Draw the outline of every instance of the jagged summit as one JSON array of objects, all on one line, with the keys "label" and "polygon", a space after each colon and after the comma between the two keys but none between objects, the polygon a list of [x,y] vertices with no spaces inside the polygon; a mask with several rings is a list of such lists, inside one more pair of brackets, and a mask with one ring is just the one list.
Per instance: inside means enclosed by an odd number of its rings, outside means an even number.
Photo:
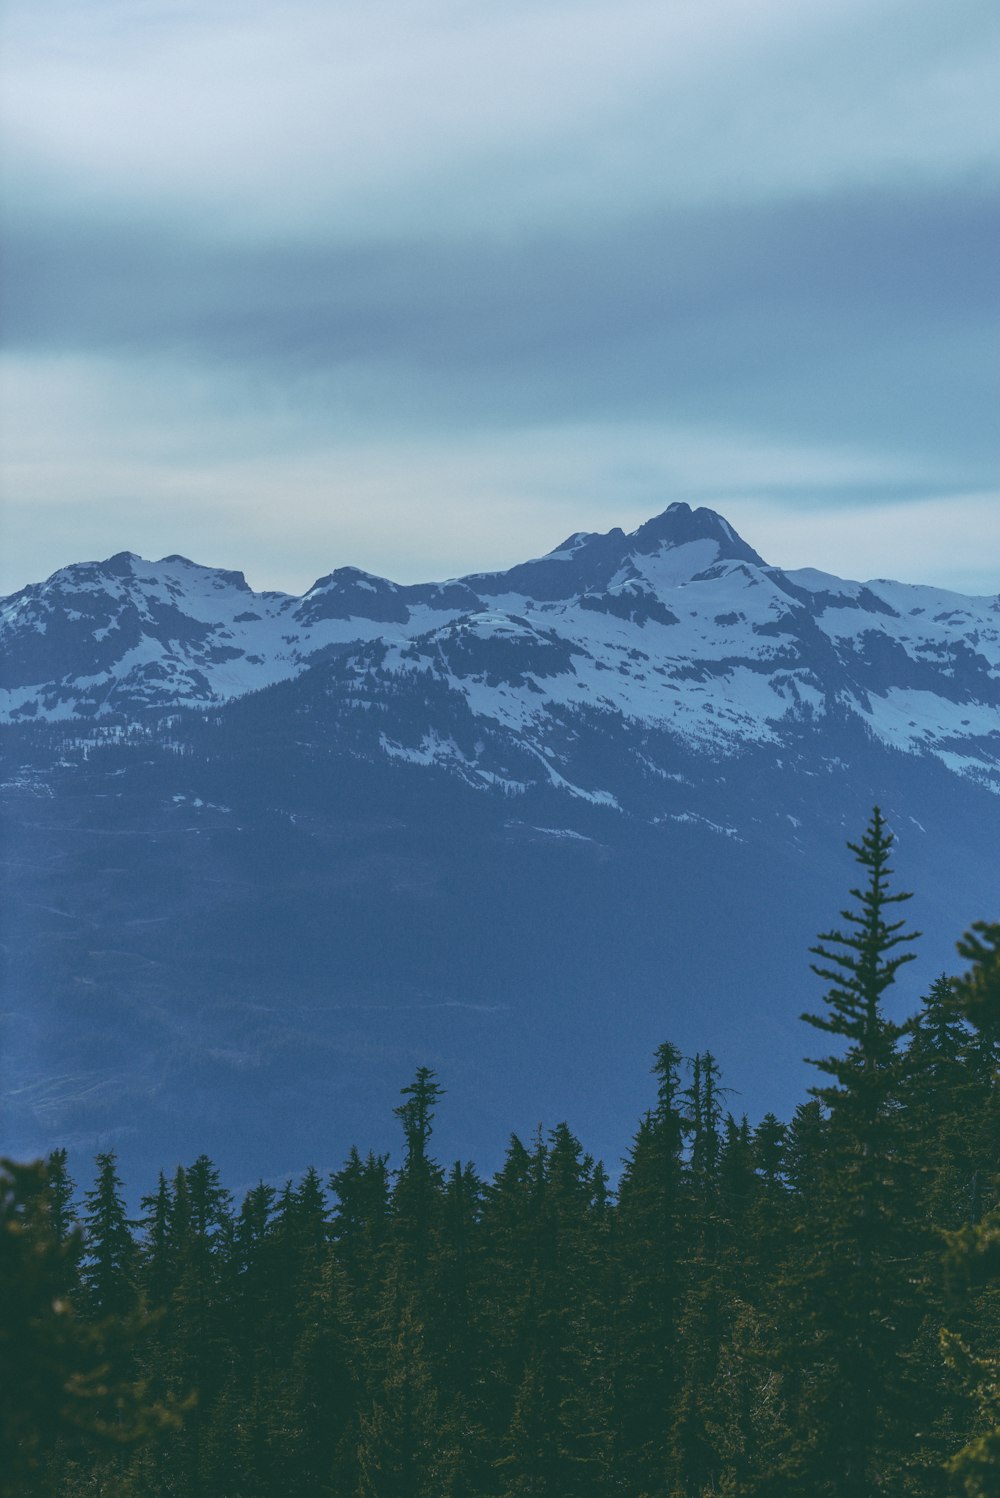
[{"label": "jagged summit", "polygon": [[620,583],[643,572],[637,561],[690,547],[690,576],[720,562],[741,562],[763,567],[767,564],[737,533],[724,517],[705,507],[694,510],[685,502],[676,502],[629,534],[616,526],[605,532],[574,532],[549,553],[500,573],[475,574],[462,580],[488,597],[523,591],[540,600],[557,601],[602,592],[617,579]]},{"label": "jagged summit", "polygon": [[[118,1138],[149,1167],[226,1147],[236,1180],[261,1166],[238,1152],[265,1140],[267,1177],[285,1180],[311,1157],[331,1164],[331,1098],[339,1138],[369,1140],[364,1108],[398,1088],[400,1056],[434,1057],[465,1090],[458,1111],[483,1120],[493,1148],[506,1136],[489,1110],[497,1076],[516,1079],[515,1118],[563,1117],[573,1071],[586,1100],[597,1060],[610,1080],[640,1074],[665,1033],[685,1050],[728,1048],[747,1068],[742,1085],[773,1070],[783,994],[795,1029],[805,951],[843,883],[834,855],[878,802],[892,819],[907,883],[933,891],[918,920],[944,944],[996,899],[1000,804],[1000,619],[995,600],[765,565],[720,514],[678,502],[631,531],[574,532],[554,552],[505,571],[409,585],[338,565],[302,596],[248,591],[241,577],[173,556],[150,562],[129,554],[73,566],[0,602],[0,740],[3,811],[5,1144],[28,1159],[66,1140],[91,1153]],[[784,969],[757,954],[788,953]]]},{"label": "jagged summit", "polygon": [[[0,721],[112,719],[131,723],[182,707],[209,707],[300,677],[314,712],[317,670],[337,668],[340,694],[352,704],[374,670],[385,673],[374,723],[403,700],[420,733],[388,732],[380,753],[477,767],[469,774],[502,774],[467,748],[458,753],[454,731],[428,711],[428,672],[445,700],[494,732],[511,733],[534,764],[554,765],[548,754],[573,756],[558,737],[575,714],[612,714],[713,754],[732,754],[850,714],[886,745],[940,758],[951,769],[1000,789],[1000,631],[993,603],[895,583],[856,584],[808,570],[789,574],[766,564],[719,513],[679,501],[632,531],[574,532],[553,552],[508,569],[435,583],[401,585],[348,565],[327,573],[302,597],[250,591],[242,573],[204,567],[176,555],[151,563],[124,551],[104,562],[76,564],[0,603]],[[527,783],[536,769],[500,777]]]},{"label": "jagged summit", "polygon": [[767,565],[758,553],[743,540],[724,517],[707,507],[692,508],[686,502],[673,502],[665,511],[646,522],[625,538],[635,554],[648,554],[666,547],[673,548],[704,540],[715,542],[718,547],[718,560],[742,561],[761,566]]}]

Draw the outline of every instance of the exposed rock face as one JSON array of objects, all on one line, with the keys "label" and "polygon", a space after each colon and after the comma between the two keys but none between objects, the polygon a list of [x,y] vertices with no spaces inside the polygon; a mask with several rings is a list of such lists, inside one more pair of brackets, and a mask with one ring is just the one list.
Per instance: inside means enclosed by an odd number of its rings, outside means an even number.
[{"label": "exposed rock face", "polygon": [[147,1190],[158,1170],[207,1150],[234,1183],[338,1165],[351,1143],[388,1149],[397,1092],[421,1063],[436,1067],[449,1092],[438,1136],[442,1155],[471,1146],[484,1168],[497,1163],[508,1132],[567,1117],[613,1165],[626,1149],[653,1050],[662,1040],[718,1054],[737,1111],[791,1113],[807,1085],[798,1015],[817,1001],[807,948],[839,911],[856,868],[844,848],[879,802],[898,836],[897,869],[925,938],[897,999],[901,1015],[953,958],[962,927],[1000,910],[1000,601],[881,581],[862,583],[769,567],[717,514],[677,504],[632,534],[572,535],[550,555],[501,572],[406,588],[348,567],[331,572],[300,598],[250,591],[242,576],[171,557],[152,564],[129,554],[66,569],[0,604],[3,896],[0,1099],[5,1150],[25,1156],[68,1143],[85,1177],[89,1153],[115,1145],[129,1183]]},{"label": "exposed rock face", "polygon": [[567,785],[593,792],[555,743],[569,713],[611,713],[714,755],[728,756],[751,744],[778,744],[805,721],[854,714],[886,746],[935,755],[950,769],[1000,791],[1000,601],[891,582],[852,583],[812,570],[786,572],[771,567],[716,513],[677,503],[632,533],[574,534],[547,556],[508,570],[444,583],[404,587],[345,566],[320,579],[302,598],[250,591],[241,573],[204,568],[177,556],[152,564],[125,552],[103,563],[74,565],[0,603],[0,709],[5,720],[145,721],[155,711],[218,705],[337,660],[337,691],[349,695],[377,669],[385,680],[388,720],[380,752],[450,765],[463,777],[496,774],[456,751],[408,678],[435,679],[435,703],[456,699],[492,734],[500,732],[548,759]]}]

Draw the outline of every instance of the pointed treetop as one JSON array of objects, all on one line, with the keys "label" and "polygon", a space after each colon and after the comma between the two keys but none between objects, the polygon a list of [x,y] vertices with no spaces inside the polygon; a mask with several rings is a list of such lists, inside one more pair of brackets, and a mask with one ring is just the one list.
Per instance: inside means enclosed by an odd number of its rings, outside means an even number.
[{"label": "pointed treetop", "polygon": [[434,1080],[435,1074],[432,1069],[423,1066],[418,1068],[413,1083],[401,1089],[401,1095],[408,1100],[394,1109],[394,1115],[401,1120],[406,1142],[408,1159],[423,1158],[431,1132],[436,1101],[446,1091]]},{"label": "pointed treetop", "polygon": [[[920,932],[904,930],[905,920],[886,920],[887,908],[911,899],[909,892],[890,892],[890,853],[894,839],[877,805],[860,843],[847,845],[868,875],[867,883],[850,891],[861,910],[844,909],[840,914],[847,926],[822,933],[811,953],[820,960],[812,965],[812,971],[831,985],[826,995],[827,1013],[818,1015],[806,1013],[801,1016],[808,1024],[851,1042],[846,1056],[810,1061],[835,1077],[844,1087],[859,1065],[873,1075],[891,1065],[897,1041],[906,1028],[889,1021],[882,1012],[881,1001],[902,965],[914,959],[915,953],[903,949],[919,938]],[[825,1102],[835,1102],[837,1094],[829,1088],[818,1091]]]}]

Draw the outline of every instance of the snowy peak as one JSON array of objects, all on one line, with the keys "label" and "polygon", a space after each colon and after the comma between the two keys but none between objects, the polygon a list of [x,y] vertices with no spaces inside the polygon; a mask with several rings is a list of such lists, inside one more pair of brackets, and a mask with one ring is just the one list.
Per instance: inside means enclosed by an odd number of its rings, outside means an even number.
[{"label": "snowy peak", "polygon": [[481,608],[482,599],[462,580],[439,584],[400,585],[353,567],[343,567],[318,580],[294,607],[294,617],[301,625],[314,626],[325,620],[361,620],[387,624],[408,625],[415,610],[428,609],[440,612],[466,612]]},{"label": "snowy peak", "polygon": [[646,522],[626,538],[632,555],[646,555],[699,542],[710,542],[716,547],[714,561],[739,561],[763,567],[765,563],[758,553],[743,540],[723,517],[713,510],[703,507],[693,510],[684,501],[671,504],[663,513]]},{"label": "snowy peak", "polygon": [[672,586],[714,566],[736,563],[764,568],[766,564],[756,551],[742,539],[722,516],[707,508],[692,509],[688,504],[678,501],[628,535],[616,526],[606,533],[575,532],[548,554],[501,573],[476,575],[464,580],[485,596],[519,594],[541,603],[601,595],[629,580],[645,579],[654,590]]},{"label": "snowy peak", "polygon": [[[202,567],[176,554],[153,564],[129,553],[68,568],[0,603],[0,719],[132,722],[167,711],[214,706],[301,677],[301,699],[315,714],[320,691],[343,703],[339,734],[366,692],[380,722],[408,707],[386,741],[416,754],[433,742],[437,762],[464,722],[473,748],[463,750],[462,773],[478,773],[475,743],[493,744],[498,730],[516,739],[519,754],[570,780],[576,750],[597,723],[629,724],[662,739],[664,760],[646,771],[659,777],[677,745],[718,759],[784,743],[804,732],[822,735],[847,717],[875,739],[909,753],[932,755],[951,769],[1000,789],[1000,616],[995,602],[888,582],[856,583],[811,570],[787,573],[765,562],[718,513],[678,502],[634,531],[574,532],[552,552],[507,570],[405,586],[347,565],[325,575],[301,598],[252,591],[240,572]],[[511,760],[488,771],[510,782],[523,778]],[[587,794],[607,789],[591,779]]]},{"label": "snowy peak", "polygon": [[300,624],[309,625],[328,619],[362,618],[381,623],[406,623],[409,611],[401,598],[399,585],[352,567],[343,567],[318,580],[295,607],[294,614]]},{"label": "snowy peak", "polygon": [[627,555],[626,536],[617,526],[608,533],[574,533],[550,553],[514,567],[504,572],[472,575],[462,580],[483,597],[519,595],[537,602],[551,602],[581,597],[586,593],[605,588],[620,569]]}]

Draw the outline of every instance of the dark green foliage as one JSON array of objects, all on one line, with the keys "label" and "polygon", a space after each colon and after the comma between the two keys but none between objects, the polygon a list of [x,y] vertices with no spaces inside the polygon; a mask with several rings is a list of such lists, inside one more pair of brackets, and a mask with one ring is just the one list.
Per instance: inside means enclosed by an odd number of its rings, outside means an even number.
[{"label": "dark green foliage", "polygon": [[69,1174],[67,1164],[67,1152],[65,1148],[52,1151],[47,1159],[45,1189],[52,1236],[57,1247],[61,1249],[75,1239],[78,1220],[74,1207],[75,1183]]},{"label": "dark green foliage", "polygon": [[979,924],[959,942],[959,954],[973,965],[954,985],[955,1002],[976,1031],[977,1080],[987,1087],[981,1143],[982,1174],[989,1177],[985,1198],[978,1188],[972,1193],[968,1221],[963,1228],[948,1235],[947,1270],[951,1287],[961,1295],[964,1326],[941,1333],[942,1351],[955,1380],[978,1415],[968,1442],[952,1454],[947,1467],[959,1490],[969,1498],[996,1498],[1000,1493],[1000,1210],[996,1201],[997,1169],[1000,1162],[1000,1131],[998,1127],[998,1044],[1000,1040],[1000,924]]},{"label": "dark green foliage", "polygon": [[83,1303],[94,1320],[109,1316],[124,1317],[135,1307],[138,1294],[138,1254],[126,1213],[121,1181],[117,1174],[115,1154],[104,1153],[97,1156],[98,1172],[94,1187],[86,1196],[86,1209],[83,1220],[86,1253],[82,1267]]},{"label": "dark green foliage", "polygon": [[995,1498],[1000,1492],[1000,1223],[999,926],[976,926],[959,949],[970,970],[936,982],[906,1025],[887,1017],[883,999],[911,954],[888,877],[891,840],[878,811],[854,852],[864,875],[839,928],[818,938],[815,970],[828,986],[823,1011],[806,1019],[834,1041],[818,1086],[789,1123],[733,1117],[715,1058],[661,1046],[654,1057],[655,1096],[634,1137],[616,1189],[565,1123],[510,1146],[492,1181],[459,1160],[446,1172],[431,1154],[434,1114],[444,1093],[427,1067],[401,1093],[402,1161],[353,1150],[327,1186],[313,1169],[282,1187],[260,1182],[236,1210],[207,1156],[161,1180],[130,1224],[112,1153],[98,1156],[96,1181],[78,1212],[63,1150],[41,1167],[5,1167],[0,1179],[0,1492],[83,1498],[606,1498]]},{"label": "dark green foliage", "polygon": [[618,1205],[617,1272],[619,1311],[616,1324],[615,1371],[616,1464],[640,1493],[661,1492],[666,1469],[672,1419],[681,1380],[678,1327],[687,1279],[685,1252],[690,1223],[691,1183],[684,1159],[685,1124],[681,1097],[681,1055],[673,1046],[661,1045],[653,1069],[658,1081],[657,1106],[642,1120],[621,1180]]},{"label": "dark green foliage", "polygon": [[1000,922],[991,923],[979,922],[974,925],[958,944],[959,955],[972,966],[956,985],[957,1001],[964,1015],[982,1033],[995,1037],[1000,1029]]},{"label": "dark green foliage", "polygon": [[[77,1267],[82,1245],[79,1231],[63,1233],[53,1204],[66,1184],[65,1159],[58,1151],[53,1163],[23,1166],[0,1159],[0,1492],[25,1498],[62,1498],[75,1492],[116,1493],[132,1448],[178,1429],[180,1409],[153,1399],[135,1369],[149,1331],[147,1322],[134,1307],[134,1285],[120,1303],[127,1308],[89,1316],[78,1314],[70,1297],[79,1289]],[[113,1161],[103,1156],[97,1188],[97,1222],[102,1222],[107,1188],[114,1185]],[[106,1281],[100,1271],[96,1282],[108,1289],[108,1306],[118,1301],[115,1272]],[[93,1290],[78,1294],[93,1314],[97,1301]],[[116,1221],[111,1234],[116,1241],[115,1270],[119,1265]]]},{"label": "dark green foliage", "polygon": [[904,1028],[888,1020],[882,1007],[883,996],[912,954],[900,948],[915,939],[901,920],[887,921],[886,910],[910,897],[889,891],[891,838],[877,808],[860,844],[850,846],[868,879],[851,893],[861,909],[841,912],[847,928],[824,934],[814,952],[821,958],[813,970],[829,983],[826,1014],[803,1016],[811,1024],[846,1043],[839,1051],[815,1064],[834,1081],[814,1091],[828,1112],[822,1155],[814,1181],[815,1205],[804,1221],[787,1272],[789,1298],[799,1315],[799,1344],[789,1355],[797,1363],[795,1464],[815,1492],[837,1498],[883,1489],[891,1474],[907,1466],[915,1449],[921,1400],[910,1357],[921,1315],[915,1286],[921,1243],[912,1221],[913,1170],[905,1148],[900,1109],[903,1070],[898,1045]]}]

